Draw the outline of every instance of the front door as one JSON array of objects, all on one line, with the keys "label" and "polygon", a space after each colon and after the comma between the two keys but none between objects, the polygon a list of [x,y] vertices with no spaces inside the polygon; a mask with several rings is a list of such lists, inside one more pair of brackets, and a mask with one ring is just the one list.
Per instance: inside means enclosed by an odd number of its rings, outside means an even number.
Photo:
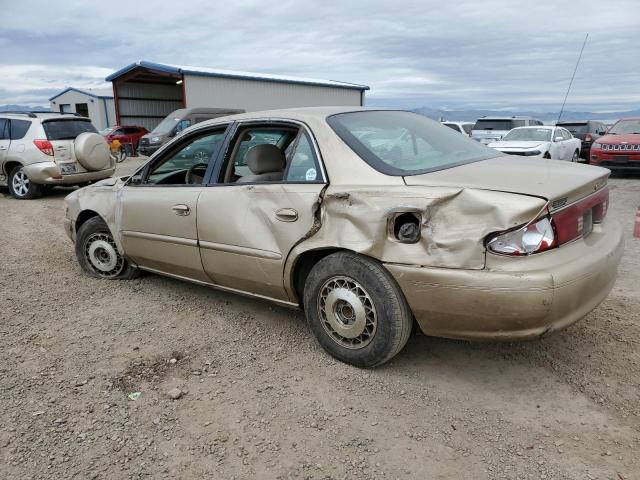
[{"label": "front door", "polygon": [[[240,125],[229,148],[217,184],[204,189],[198,200],[198,231],[203,268],[214,284],[285,301],[290,300],[284,288],[283,275],[285,261],[293,246],[312,230],[315,221],[314,209],[325,183],[317,150],[309,134],[299,125],[256,125],[247,126]],[[266,155],[253,155],[268,145]]]},{"label": "front door", "polygon": [[158,156],[138,174],[134,175],[119,194],[120,237],[127,256],[142,268],[202,281],[208,279],[203,271],[198,248],[197,223],[197,202],[203,188],[202,183],[224,138],[226,126],[202,129],[186,135],[171,148]]}]

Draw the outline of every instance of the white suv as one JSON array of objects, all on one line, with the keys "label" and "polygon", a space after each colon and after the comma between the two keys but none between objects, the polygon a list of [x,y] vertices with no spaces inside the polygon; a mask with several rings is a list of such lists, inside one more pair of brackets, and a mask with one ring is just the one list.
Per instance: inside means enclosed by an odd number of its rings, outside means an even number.
[{"label": "white suv", "polygon": [[34,112],[0,112],[0,185],[8,186],[10,194],[17,199],[32,199],[41,195],[45,185],[79,185],[106,178],[115,172],[115,163],[111,157],[108,144],[97,132],[90,119],[69,114]]}]

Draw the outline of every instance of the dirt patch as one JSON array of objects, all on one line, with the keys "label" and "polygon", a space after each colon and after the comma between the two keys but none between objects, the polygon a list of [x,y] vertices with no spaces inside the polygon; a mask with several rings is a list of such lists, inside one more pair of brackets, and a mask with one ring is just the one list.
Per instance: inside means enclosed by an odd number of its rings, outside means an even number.
[{"label": "dirt patch", "polygon": [[[640,204],[640,177],[612,178],[610,217],[623,223],[627,244],[617,283],[607,301],[570,329],[539,341],[513,344],[469,343],[413,335],[404,351],[389,364],[372,371],[363,371],[332,360],[316,345],[301,314],[265,303],[150,274],[132,281],[112,282],[88,278],[80,271],[62,227],[62,199],[68,190],[56,189],[42,200],[23,202],[0,196],[0,307],[0,425],[0,479],[274,478],[337,479],[448,478],[471,479],[635,479],[640,466],[640,241],[631,236],[635,211]],[[188,393],[173,401],[166,393],[177,388]],[[126,399],[130,392],[142,392],[136,401]]]}]

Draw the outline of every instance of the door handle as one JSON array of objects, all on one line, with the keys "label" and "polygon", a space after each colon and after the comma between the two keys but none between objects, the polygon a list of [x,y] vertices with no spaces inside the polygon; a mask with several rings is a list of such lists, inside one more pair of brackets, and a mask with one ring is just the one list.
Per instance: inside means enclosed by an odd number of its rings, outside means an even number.
[{"label": "door handle", "polygon": [[174,212],[177,215],[184,216],[188,216],[190,213],[190,207],[186,205],[182,204],[178,204],[171,207],[171,208]]},{"label": "door handle", "polygon": [[275,215],[278,220],[286,222],[295,222],[298,218],[298,213],[295,209],[289,208],[282,208],[275,211]]}]

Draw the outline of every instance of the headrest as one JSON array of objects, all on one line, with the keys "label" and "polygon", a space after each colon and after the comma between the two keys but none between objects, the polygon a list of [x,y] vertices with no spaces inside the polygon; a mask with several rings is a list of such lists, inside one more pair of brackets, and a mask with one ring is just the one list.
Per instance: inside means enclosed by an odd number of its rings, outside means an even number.
[{"label": "headrest", "polygon": [[252,173],[257,175],[265,173],[277,172],[281,171],[285,168],[286,162],[285,158],[282,152],[277,146],[270,144],[261,144],[253,147],[246,153],[246,163]]}]

